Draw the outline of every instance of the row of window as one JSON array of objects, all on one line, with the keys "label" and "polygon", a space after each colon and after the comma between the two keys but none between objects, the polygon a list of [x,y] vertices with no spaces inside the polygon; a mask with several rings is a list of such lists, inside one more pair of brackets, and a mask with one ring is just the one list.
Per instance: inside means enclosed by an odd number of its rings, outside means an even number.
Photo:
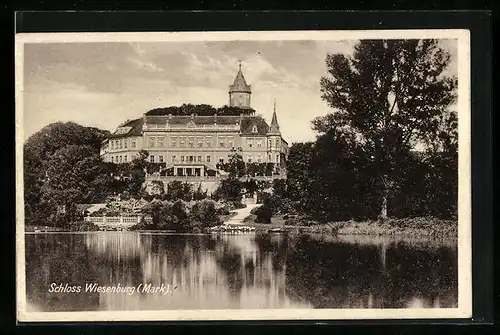
[{"label": "row of window", "polygon": [[[212,145],[212,137],[172,137],[170,145],[174,148],[177,147],[183,148],[187,147],[190,148],[204,148],[202,147],[210,148]],[[164,148],[166,145],[166,141],[165,136],[150,136],[148,139],[148,148]],[[234,147],[234,136],[227,137],[219,136],[218,139],[218,148],[230,148]],[[119,140],[114,140],[110,141],[111,150],[128,149],[128,139],[121,139]],[[255,147],[260,148],[263,146],[263,139],[257,139],[249,138],[247,141],[247,147],[251,148]],[[268,139],[268,147],[276,147],[280,147],[280,139]],[[131,140],[130,144],[132,148],[136,148],[136,140]]]},{"label": "row of window", "polygon": [[[176,137],[171,137],[170,147],[175,148],[175,147],[186,148],[184,147],[193,148],[201,148],[205,147],[208,148],[212,147],[212,137],[200,137],[202,136],[194,137]],[[148,148],[164,148],[166,145],[165,136],[149,136],[148,139]],[[234,147],[234,137],[232,136],[228,137],[218,136],[218,146],[222,148],[225,147],[231,148]]]},{"label": "row of window", "polygon": [[[204,157],[201,155],[192,155],[186,156],[183,155],[179,156],[179,161],[182,162],[202,162],[204,161]],[[163,155],[157,155],[159,156],[151,155],[150,154],[149,161],[152,163],[161,163],[165,162],[164,157]],[[210,155],[206,155],[205,157],[207,163],[211,163],[211,157]],[[177,162],[177,156],[173,155],[171,158],[172,162]]]},{"label": "row of window", "polygon": [[[110,146],[111,150],[117,149],[127,149],[128,147],[128,139],[121,139],[119,140],[111,140],[110,142]],[[131,140],[131,148],[136,148],[136,142],[135,140]]]},{"label": "row of window", "polygon": [[[204,162],[211,163],[211,156],[209,155],[204,156],[200,155],[179,155],[180,162]],[[150,155],[149,160],[152,163],[161,163],[165,162],[163,155],[154,156],[156,155]],[[253,163],[253,157],[250,153],[247,156],[247,163]],[[262,155],[258,153],[256,162],[261,163],[262,161]],[[171,158],[172,162],[177,162],[177,156],[173,155]],[[275,158],[275,162],[279,162],[279,154],[276,154]],[[224,163],[224,158],[220,157],[219,160],[220,163]],[[268,155],[269,163],[272,159],[271,154]]]},{"label": "row of window", "polygon": [[118,155],[114,156],[111,156],[111,162],[116,163],[127,163],[128,161],[128,156],[126,155]]}]

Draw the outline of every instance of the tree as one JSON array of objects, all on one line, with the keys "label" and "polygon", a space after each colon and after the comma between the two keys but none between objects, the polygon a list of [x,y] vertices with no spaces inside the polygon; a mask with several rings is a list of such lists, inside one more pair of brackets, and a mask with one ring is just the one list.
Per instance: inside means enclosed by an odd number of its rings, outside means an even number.
[{"label": "tree", "polygon": [[180,199],[185,201],[189,201],[192,200],[193,194],[192,185],[188,183],[179,181],[175,181],[168,183],[167,187],[166,198],[171,201],[174,201]]},{"label": "tree", "polygon": [[380,218],[387,218],[387,201],[397,175],[402,173],[400,160],[418,143],[429,145],[435,141],[443,122],[452,112],[448,109],[455,100],[456,77],[444,77],[443,72],[450,62],[450,54],[440,47],[437,40],[362,40],[355,46],[354,55],[350,57],[341,54],[327,55],[326,60],[328,75],[320,79],[322,97],[336,112],[313,120],[313,128],[321,134],[330,129],[338,129],[351,133],[373,160],[372,164],[378,173],[376,179],[381,190]]},{"label": "tree", "polygon": [[229,175],[230,178],[234,178],[243,176],[245,173],[245,165],[241,152],[242,152],[242,148],[240,147],[238,148],[232,148],[229,157],[227,167]]},{"label": "tree", "polygon": [[212,198],[217,199],[221,198],[228,201],[237,202],[241,202],[242,196],[241,192],[243,187],[243,183],[239,179],[235,178],[228,178],[222,180],[217,188],[212,195]]},{"label": "tree", "polygon": [[94,183],[97,177],[105,172],[100,157],[88,146],[70,145],[57,150],[46,163],[46,180],[42,187],[42,201],[49,202],[54,204],[87,203],[91,203],[97,200],[104,200],[102,199],[95,199],[95,187]]},{"label": "tree", "polygon": [[215,206],[215,202],[213,200],[205,199],[195,203],[191,209],[190,216],[190,220],[191,224],[195,227],[202,228],[206,228],[214,226],[220,224],[220,219],[217,213]]},{"label": "tree", "polygon": [[290,199],[298,202],[303,211],[305,208],[305,202],[313,192],[310,189],[312,174],[315,170],[312,168],[313,146],[313,142],[309,142],[305,143],[293,143],[290,149],[288,161],[287,176],[287,192]]},{"label": "tree", "polygon": [[[87,163],[91,161],[100,168],[99,156],[100,144],[110,132],[100,130],[96,128],[84,127],[72,122],[63,123],[59,122],[48,125],[28,138],[24,145],[23,151],[24,155],[24,184],[25,206],[25,217],[27,223],[36,223],[47,222],[50,216],[55,210],[53,199],[43,192],[49,190],[54,195],[55,189],[48,186],[43,187],[50,180],[48,176],[50,167],[52,176],[60,172],[54,169],[54,156],[57,151],[67,146],[87,146],[84,150],[88,155],[87,157],[80,155],[81,158],[85,158]],[[57,195],[58,201],[65,200],[63,194]],[[73,176],[75,184],[81,176]],[[70,191],[63,188],[61,192],[69,193]],[[72,151],[79,156],[78,150]],[[63,181],[63,185],[70,181]],[[84,182],[88,184],[88,180]]]},{"label": "tree", "polygon": [[195,191],[194,190],[192,196],[193,200],[202,200],[208,197],[208,192],[207,190],[203,191],[202,187],[201,189],[201,183]]}]

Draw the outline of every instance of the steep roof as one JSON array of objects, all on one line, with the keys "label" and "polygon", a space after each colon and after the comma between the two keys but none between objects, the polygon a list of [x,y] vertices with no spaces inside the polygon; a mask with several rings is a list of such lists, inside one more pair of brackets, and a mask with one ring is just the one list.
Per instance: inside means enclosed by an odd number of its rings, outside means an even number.
[{"label": "steep roof", "polygon": [[[219,125],[233,125],[240,124],[240,130],[243,135],[265,135],[269,132],[269,127],[265,120],[260,116],[250,116],[246,115],[238,116],[195,116],[158,116],[144,115],[145,124],[154,124],[165,125],[166,123],[179,125],[183,124],[187,124],[192,121],[197,125],[212,125],[216,123]],[[253,132],[255,125],[257,132]]]},{"label": "steep roof", "polygon": [[276,102],[274,102],[274,106],[272,118],[271,124],[269,129],[269,133],[275,134],[279,134],[280,132],[279,125],[277,120],[276,109]]},{"label": "steep roof", "polygon": [[[143,117],[138,119],[130,120],[120,125],[114,133],[109,135],[109,138],[118,138],[132,136],[141,136],[142,134],[142,129],[144,121]],[[120,132],[119,130],[124,128],[125,132]]]},{"label": "steep roof", "polygon": [[[269,129],[269,127],[265,120],[262,117],[258,116],[248,116],[242,118],[241,125],[240,129],[242,134],[247,135],[266,135]],[[253,132],[253,127],[256,126],[257,130],[257,133]]]},{"label": "steep roof", "polygon": [[192,121],[196,124],[201,125],[206,124],[206,125],[210,124],[212,125],[215,123],[220,124],[231,125],[235,125],[240,122],[240,116],[219,116],[215,115],[209,116],[195,116],[197,115],[189,116],[161,116],[145,115],[145,124],[161,124],[165,125],[168,122],[170,124],[187,124]]},{"label": "steep roof", "polygon": [[251,93],[251,89],[249,85],[246,82],[241,69],[241,65],[240,63],[238,72],[232,85],[230,85],[229,93],[236,92],[240,92]]}]

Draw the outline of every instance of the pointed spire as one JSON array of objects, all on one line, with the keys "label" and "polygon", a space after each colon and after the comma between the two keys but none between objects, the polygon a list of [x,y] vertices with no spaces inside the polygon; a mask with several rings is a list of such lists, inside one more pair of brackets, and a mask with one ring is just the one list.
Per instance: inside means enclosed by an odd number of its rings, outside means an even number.
[{"label": "pointed spire", "polygon": [[280,133],[279,125],[277,120],[276,107],[276,99],[274,99],[274,107],[273,112],[272,119],[269,131],[269,133]]},{"label": "pointed spire", "polygon": [[237,74],[233,83],[230,87],[229,93],[234,92],[240,92],[251,93],[251,89],[250,85],[247,84],[242,72],[241,67],[241,61],[239,61],[239,69]]}]

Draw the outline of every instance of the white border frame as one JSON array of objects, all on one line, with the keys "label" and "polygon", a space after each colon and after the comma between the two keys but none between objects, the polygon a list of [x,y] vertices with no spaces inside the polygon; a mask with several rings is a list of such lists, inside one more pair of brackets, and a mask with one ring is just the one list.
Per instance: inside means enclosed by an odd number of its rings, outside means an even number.
[{"label": "white border frame", "polygon": [[[308,31],[283,31],[205,32],[152,32],[130,33],[40,33],[16,34],[15,41],[16,115],[15,119],[16,145],[16,278],[17,300],[17,318],[19,322],[82,321],[181,321],[190,320],[197,321],[214,320],[334,320],[373,319],[468,318],[472,317],[472,271],[471,206],[470,87],[470,34],[468,30],[427,30]],[[120,42],[174,42],[253,40],[261,41],[268,40],[348,40],[371,39],[412,39],[432,38],[441,39],[457,39],[458,72],[459,166],[459,183],[458,267],[458,308],[426,309],[282,309],[201,310],[109,311],[61,312],[27,312],[26,307],[24,207],[23,152],[24,139],[23,128],[23,113],[24,43]]]}]

